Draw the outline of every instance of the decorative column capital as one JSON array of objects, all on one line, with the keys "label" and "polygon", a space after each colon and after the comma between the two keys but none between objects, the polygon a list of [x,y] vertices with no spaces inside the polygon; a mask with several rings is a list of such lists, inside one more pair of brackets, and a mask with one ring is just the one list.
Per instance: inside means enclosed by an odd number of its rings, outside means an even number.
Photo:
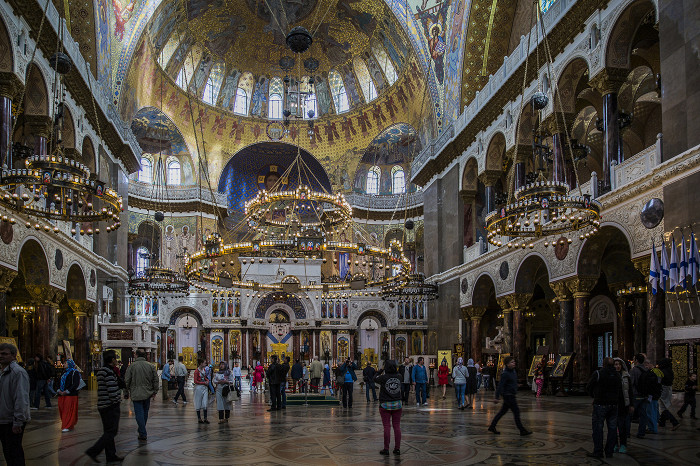
[{"label": "decorative column capital", "polygon": [[461,308],[462,316],[463,319],[465,320],[469,320],[471,317],[471,311],[473,307],[474,306],[466,306],[468,307]]},{"label": "decorative column capital", "polygon": [[510,301],[510,306],[513,312],[524,310],[527,305],[530,301],[532,297],[532,294],[526,293],[514,293],[505,297]]},{"label": "decorative column capital", "polygon": [[494,186],[499,179],[501,178],[502,174],[500,171],[492,170],[487,170],[478,175],[479,178],[486,187]]},{"label": "decorative column capital", "polygon": [[572,295],[566,283],[566,280],[559,280],[561,281],[551,282],[550,287],[555,294],[557,301],[569,301],[572,299]]},{"label": "decorative column capital", "polygon": [[617,93],[629,74],[629,71],[625,69],[606,67],[589,80],[590,85],[601,93],[600,94],[604,96],[611,93]]},{"label": "decorative column capital", "polygon": [[24,119],[25,123],[28,128],[30,135],[48,138],[50,136],[52,127],[52,121],[50,116],[44,115],[25,115]]},{"label": "decorative column capital", "polygon": [[27,291],[31,298],[33,304],[39,306],[48,305],[55,308],[55,296],[58,291],[50,285],[25,285]]},{"label": "decorative column capital", "polygon": [[94,312],[95,303],[87,300],[77,299],[69,299],[68,302],[73,312],[76,317],[82,317],[90,315]]},{"label": "decorative column capital", "polygon": [[550,134],[566,133],[566,129],[570,129],[573,125],[576,115],[568,113],[561,114],[561,112],[555,112],[544,119],[541,126],[543,128]]},{"label": "decorative column capital", "polygon": [[566,280],[566,283],[574,298],[585,297],[590,296],[590,292],[598,281],[597,277],[576,276]]},{"label": "decorative column capital", "polygon": [[477,192],[476,190],[460,190],[459,193],[462,199],[465,204],[470,204],[475,200]]},{"label": "decorative column capital", "polygon": [[471,320],[476,322],[480,321],[483,317],[487,309],[485,306],[472,306],[472,308],[470,314]]},{"label": "decorative column capital", "polygon": [[13,280],[17,277],[18,273],[17,271],[9,270],[11,269],[0,268],[0,293],[5,293],[10,291],[10,286]]},{"label": "decorative column capital", "polygon": [[631,260],[632,261],[634,268],[638,270],[646,280],[649,276],[650,270],[650,265],[651,255],[645,255]]},{"label": "decorative column capital", "polygon": [[498,304],[501,308],[503,313],[511,312],[511,305],[510,300],[507,296],[504,296],[496,298]]},{"label": "decorative column capital", "polygon": [[0,96],[8,98],[13,99],[21,93],[24,89],[24,85],[17,75],[12,72],[0,72]]}]

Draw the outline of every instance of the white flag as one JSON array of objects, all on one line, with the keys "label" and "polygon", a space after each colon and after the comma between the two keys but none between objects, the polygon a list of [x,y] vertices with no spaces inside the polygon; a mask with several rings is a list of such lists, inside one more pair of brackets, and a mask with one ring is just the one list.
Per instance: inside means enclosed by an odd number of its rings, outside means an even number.
[{"label": "white flag", "polygon": [[665,247],[665,243],[662,239],[661,254],[661,265],[660,263],[661,271],[661,283],[660,288],[665,292],[667,288],[666,281],[669,277],[669,264],[667,252]]},{"label": "white flag", "polygon": [[680,254],[679,274],[678,278],[680,287],[684,289],[686,288],[686,278],[688,274],[688,257],[684,235],[682,235],[682,238]]},{"label": "white flag", "polygon": [[660,269],[657,255],[654,243],[653,244],[651,256],[649,281],[651,285],[653,295],[657,294],[658,289],[661,278],[661,273]]},{"label": "white flag", "polygon": [[700,256],[695,237],[693,232],[690,239],[691,244],[690,247],[689,270],[688,272],[691,278],[691,285],[695,286],[699,278],[700,262]]},{"label": "white flag", "polygon": [[673,292],[679,283],[678,268],[677,249],[674,236],[672,238],[671,253],[670,261],[669,274],[669,290]]}]

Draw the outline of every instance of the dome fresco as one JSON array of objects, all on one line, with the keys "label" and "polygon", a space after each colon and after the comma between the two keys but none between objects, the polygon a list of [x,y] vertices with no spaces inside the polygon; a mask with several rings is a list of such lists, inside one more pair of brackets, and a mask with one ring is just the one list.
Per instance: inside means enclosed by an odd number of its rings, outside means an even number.
[{"label": "dome fresco", "polygon": [[[244,116],[270,117],[270,81],[287,76],[305,81],[312,76],[315,82],[315,115],[339,114],[372,101],[396,82],[411,53],[410,43],[387,5],[381,0],[340,0],[335,5],[315,0],[257,2],[253,0],[189,0],[185,2],[164,2],[155,12],[146,30],[159,64],[180,87],[190,91],[209,105],[214,105]],[[313,35],[313,44],[307,52],[295,55],[286,46],[285,37],[291,26],[305,26]],[[308,72],[301,63],[311,57],[318,61],[318,69]],[[284,57],[292,57],[295,65],[289,69],[281,69],[280,59]]]}]

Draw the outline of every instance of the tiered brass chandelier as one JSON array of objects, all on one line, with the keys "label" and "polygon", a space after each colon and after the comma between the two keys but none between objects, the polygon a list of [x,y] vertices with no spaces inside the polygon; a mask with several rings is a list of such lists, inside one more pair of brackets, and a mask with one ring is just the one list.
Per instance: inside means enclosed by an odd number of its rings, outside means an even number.
[{"label": "tiered brass chandelier", "polygon": [[[543,143],[544,135],[539,133],[537,125],[533,126],[532,145],[532,162],[537,171],[529,175],[530,182],[514,189],[515,181],[513,174],[516,163],[512,164],[508,183],[509,194],[505,204],[498,206],[486,216],[487,239],[493,245],[511,248],[533,249],[535,240],[551,237],[549,241],[543,242],[544,246],[555,246],[559,243],[572,243],[572,238],[562,236],[571,233],[578,234],[580,240],[586,239],[598,232],[602,205],[588,194],[584,195],[578,182],[577,160],[573,153],[575,144],[571,139],[567,125],[563,123],[563,132],[566,137],[566,146],[570,155],[577,187],[575,193],[561,174],[557,173],[557,165],[563,164],[564,149],[556,146],[553,152]],[[537,52],[537,90],[529,101],[533,118],[547,107],[549,100],[539,76],[539,46]],[[541,19],[539,4],[534,3],[535,31],[537,36],[542,28],[542,43],[546,55],[547,75],[552,76],[552,56]],[[555,99],[552,117],[556,127],[565,120],[561,100]],[[526,57],[522,91],[522,95],[526,96],[526,81],[528,66],[528,57]],[[557,97],[557,86],[555,81],[549,90]],[[520,112],[523,116],[524,97],[521,102]],[[521,123],[521,117],[515,130],[517,136]],[[550,161],[554,165],[550,171],[547,166]],[[552,153],[557,160],[549,160]],[[528,50],[531,35],[531,31],[528,37]]]},{"label": "tiered brass chandelier", "polygon": [[[50,154],[34,154],[32,149],[21,146],[13,148],[9,145],[0,176],[0,205],[14,211],[38,219],[71,222],[77,224],[71,228],[71,234],[100,234],[100,229],[95,222],[107,221],[106,232],[119,229],[123,202],[118,193],[96,179],[87,166],[64,153],[62,141],[63,113],[65,90],[63,78],[72,68],[72,62],[69,56],[63,52],[62,27],[56,53],[48,60],[55,73],[52,138],[49,142]],[[27,221],[25,227],[41,229],[41,225]],[[16,159],[13,164],[9,166],[10,150]],[[15,218],[3,216],[2,221],[16,222]],[[23,167],[18,167],[19,158],[25,158]],[[60,228],[54,224],[53,231],[58,234]],[[19,104],[20,108],[26,94],[23,94]],[[45,231],[51,229],[48,225],[44,225]],[[101,133],[98,124],[98,131],[101,140]],[[36,45],[32,55],[36,54]],[[12,126],[17,124],[17,118]]]},{"label": "tiered brass chandelier", "polygon": [[430,282],[426,282],[424,274],[412,274],[397,276],[382,287],[381,294],[383,300],[392,301],[431,301],[437,299],[439,295],[439,289],[437,284]]}]

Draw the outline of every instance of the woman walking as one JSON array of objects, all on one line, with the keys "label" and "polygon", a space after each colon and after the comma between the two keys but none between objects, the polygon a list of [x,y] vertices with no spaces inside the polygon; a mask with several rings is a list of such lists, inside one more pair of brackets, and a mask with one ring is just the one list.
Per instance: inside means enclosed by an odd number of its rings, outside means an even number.
[{"label": "woman walking", "polygon": [[207,376],[207,365],[203,359],[198,359],[198,367],[194,374],[194,382],[195,386],[194,393],[194,405],[197,415],[199,424],[209,424],[207,417],[207,412],[209,389],[210,381]]},{"label": "woman walking", "polygon": [[467,368],[468,375],[466,387],[467,399],[467,403],[470,409],[473,409],[474,396],[477,391],[477,371],[472,358],[468,359]]},{"label": "woman walking", "polygon": [[632,382],[625,363],[621,358],[614,358],[614,365],[615,369],[620,375],[622,379],[622,385],[623,397],[618,404],[617,423],[618,441],[618,445],[614,447],[614,452],[627,453],[626,447],[630,429],[629,428],[628,418],[630,415],[630,409],[633,409],[633,404]]},{"label": "woman walking", "polygon": [[389,455],[389,450],[391,434],[391,428],[393,428],[395,444],[393,452],[396,455],[400,455],[401,432],[400,422],[402,411],[401,391],[402,385],[402,380],[397,370],[396,363],[392,360],[385,361],[384,372],[375,377],[375,382],[380,385],[380,391],[379,398],[380,406],[379,410],[383,425],[384,443],[384,447],[379,453],[383,455]]},{"label": "woman walking", "polygon": [[446,399],[446,389],[448,384],[449,374],[449,368],[445,359],[444,358],[441,364],[438,369],[438,383],[442,388],[442,400]]},{"label": "woman walking", "polygon": [[457,365],[453,368],[452,375],[454,383],[458,405],[458,408],[464,410],[464,402],[466,386],[468,374],[468,370],[463,364],[463,358],[459,357],[457,361]]},{"label": "woman walking", "polygon": [[[234,381],[231,371],[225,361],[221,361],[219,365],[219,370],[214,376],[213,382],[215,386],[216,400],[219,419],[220,424],[225,422],[228,423],[231,409],[231,403],[227,399],[228,392],[234,389],[233,385]],[[225,386],[228,387],[226,395],[223,394]]]},{"label": "woman walking", "polygon": [[65,371],[61,378],[60,386],[58,392],[59,397],[58,404],[61,421],[62,432],[68,432],[72,430],[77,423],[78,417],[78,401],[79,387],[81,380],[81,376],[76,367],[75,362],[71,359],[67,359],[64,365]]},{"label": "woman walking", "polygon": [[265,371],[262,364],[259,360],[255,368],[254,375],[254,388],[255,392],[264,392],[263,382],[265,375]]},{"label": "woman walking", "polygon": [[536,367],[534,371],[534,379],[536,387],[536,398],[539,398],[541,395],[544,379],[544,364],[542,360],[540,360]]}]

